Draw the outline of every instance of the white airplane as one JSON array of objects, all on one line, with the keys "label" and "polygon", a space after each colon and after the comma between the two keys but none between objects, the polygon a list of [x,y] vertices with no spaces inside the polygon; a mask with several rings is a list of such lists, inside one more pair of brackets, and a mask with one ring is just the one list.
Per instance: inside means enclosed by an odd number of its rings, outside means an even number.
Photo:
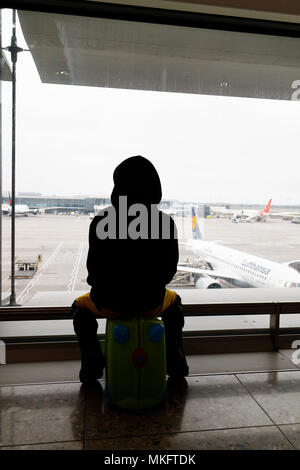
[{"label": "white airplane", "polygon": [[[37,215],[39,212],[39,210],[37,209],[30,209],[28,205],[17,205],[19,204],[15,205],[15,215],[21,215],[26,216],[29,214]],[[8,207],[8,212],[10,216],[12,213],[12,209],[11,205],[5,205]]]},{"label": "white airplane", "polygon": [[269,260],[220,245],[216,242],[207,241],[203,240],[200,230],[197,216],[194,207],[192,209],[192,230],[193,238],[188,244],[208,265],[210,269],[204,269],[178,265],[178,271],[184,271],[201,275],[196,283],[196,288],[220,288],[227,284],[237,287],[300,287],[300,274],[295,268],[299,267],[300,261],[293,261],[283,264]]},{"label": "white airplane", "polygon": [[233,220],[233,222],[247,222],[262,221],[266,221],[266,219],[270,214],[270,208],[272,200],[273,199],[270,199],[267,204],[265,208],[262,210],[242,210],[238,212],[235,213]]},{"label": "white airplane", "polygon": [[245,209],[247,210],[241,209],[238,210],[234,209],[229,209],[224,206],[211,206],[210,209],[211,213],[220,216],[228,217],[233,216],[233,222],[245,221],[249,222],[253,222],[256,220],[265,220],[266,216],[270,215],[270,208],[272,199],[270,199],[264,210],[250,209]]}]

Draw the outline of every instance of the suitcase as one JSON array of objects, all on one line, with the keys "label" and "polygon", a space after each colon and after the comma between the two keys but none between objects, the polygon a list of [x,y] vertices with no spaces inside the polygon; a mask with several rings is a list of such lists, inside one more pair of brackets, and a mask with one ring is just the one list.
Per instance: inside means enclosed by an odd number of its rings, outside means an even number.
[{"label": "suitcase", "polygon": [[162,402],[166,396],[166,367],[165,334],[163,322],[155,318],[137,318],[128,320],[107,320],[106,327],[106,399],[109,404],[132,410],[142,410],[156,405]]}]

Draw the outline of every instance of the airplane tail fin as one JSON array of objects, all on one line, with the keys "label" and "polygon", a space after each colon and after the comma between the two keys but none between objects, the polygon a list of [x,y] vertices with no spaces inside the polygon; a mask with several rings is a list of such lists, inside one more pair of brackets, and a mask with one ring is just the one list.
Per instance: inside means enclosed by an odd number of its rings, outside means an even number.
[{"label": "airplane tail fin", "polygon": [[270,199],[263,212],[265,213],[269,213],[272,200],[273,199]]},{"label": "airplane tail fin", "polygon": [[192,207],[192,238],[196,240],[203,240],[203,237],[201,232],[200,229],[198,218],[196,214],[195,207]]}]

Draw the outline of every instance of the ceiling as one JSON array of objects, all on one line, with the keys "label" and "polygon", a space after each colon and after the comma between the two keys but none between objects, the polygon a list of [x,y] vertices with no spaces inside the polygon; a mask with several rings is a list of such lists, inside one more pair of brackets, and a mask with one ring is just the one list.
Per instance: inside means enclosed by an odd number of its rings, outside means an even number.
[{"label": "ceiling", "polygon": [[174,26],[55,14],[24,11],[18,11],[21,27],[41,79],[43,83],[161,91],[291,100],[292,91],[291,84],[294,80],[300,80],[300,39],[293,38]]}]

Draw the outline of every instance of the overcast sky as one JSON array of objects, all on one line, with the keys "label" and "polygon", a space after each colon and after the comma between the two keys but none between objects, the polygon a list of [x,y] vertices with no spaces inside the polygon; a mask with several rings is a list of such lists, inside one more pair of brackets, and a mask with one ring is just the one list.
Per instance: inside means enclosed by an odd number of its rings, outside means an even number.
[{"label": "overcast sky", "polygon": [[[49,85],[41,83],[29,51],[19,54],[17,66],[18,90],[17,99],[17,191],[38,192],[49,195],[74,195],[109,196],[112,188],[112,173],[116,165],[126,157],[141,154],[153,162],[161,176],[164,198],[173,198],[183,201],[206,202],[250,203],[265,204],[271,196],[274,204],[300,204],[299,164],[300,103],[293,101],[260,100],[171,93],[134,91],[61,85]],[[3,82],[3,186],[5,191],[10,189],[11,142],[11,84]],[[9,45],[11,32],[11,12],[3,11],[3,46]],[[18,45],[28,47],[24,43],[18,26]]]}]

